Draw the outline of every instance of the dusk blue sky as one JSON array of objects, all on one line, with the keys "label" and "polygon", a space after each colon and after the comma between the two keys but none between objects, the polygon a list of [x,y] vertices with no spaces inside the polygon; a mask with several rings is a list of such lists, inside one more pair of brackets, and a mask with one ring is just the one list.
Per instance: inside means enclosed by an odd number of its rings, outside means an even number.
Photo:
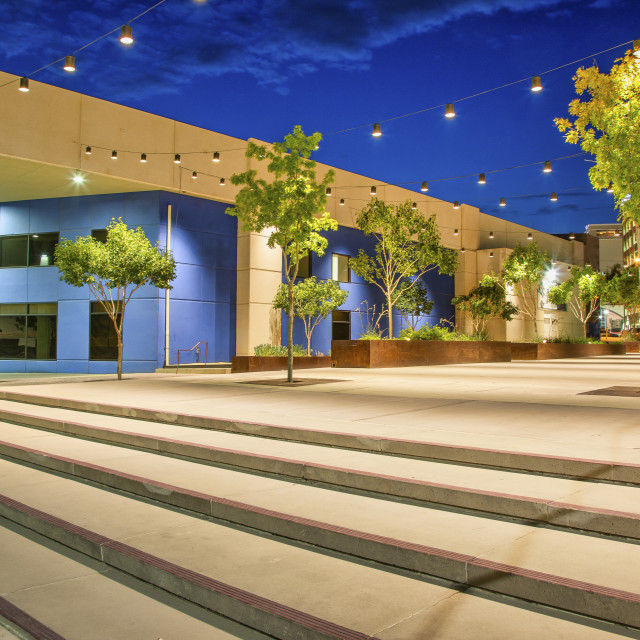
[{"label": "dusk blue sky", "polygon": [[[244,139],[279,140],[298,123],[308,134],[318,130],[325,136],[315,159],[341,168],[419,191],[421,180],[429,181],[430,196],[477,205],[482,211],[552,233],[581,232],[588,223],[616,222],[611,196],[593,191],[586,175],[590,164],[581,157],[553,162],[553,173],[544,175],[541,164],[496,173],[492,171],[549,160],[581,152],[578,146],[565,143],[552,118],[567,115],[568,104],[575,96],[572,77],[578,67],[594,64],[593,53],[615,47],[594,59],[605,72],[629,46],[616,46],[640,37],[640,2],[636,0],[221,0],[168,0],[133,23],[135,43],[127,49],[117,42],[120,26],[151,6],[154,2],[45,0],[0,0],[3,22],[0,44],[0,69]],[[118,32],[76,53],[77,70],[73,75],[62,72],[60,63],[34,74],[35,70],[78,49],[112,29]],[[530,77],[542,74],[543,92],[530,92]],[[451,120],[443,118],[444,103],[453,102],[458,116]],[[461,98],[523,79],[520,83],[467,100]],[[383,137],[374,140],[370,134],[372,122],[382,122]],[[549,73],[544,72],[586,56],[590,59]],[[431,107],[438,107],[410,117],[383,121]],[[477,185],[477,174],[487,172],[487,185]],[[552,191],[558,192],[559,202],[548,200]],[[498,207],[499,198],[506,197],[508,207]]]}]

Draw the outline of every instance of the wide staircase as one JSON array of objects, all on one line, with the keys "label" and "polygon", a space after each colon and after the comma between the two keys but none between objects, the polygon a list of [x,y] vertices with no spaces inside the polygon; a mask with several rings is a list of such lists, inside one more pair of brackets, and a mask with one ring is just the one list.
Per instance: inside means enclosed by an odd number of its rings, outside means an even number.
[{"label": "wide staircase", "polygon": [[432,639],[531,639],[588,640],[640,636],[640,467],[632,464],[476,448],[318,430],[158,412],[105,404],[87,404],[4,391],[0,399],[0,638],[104,640],[294,639],[395,640]]}]

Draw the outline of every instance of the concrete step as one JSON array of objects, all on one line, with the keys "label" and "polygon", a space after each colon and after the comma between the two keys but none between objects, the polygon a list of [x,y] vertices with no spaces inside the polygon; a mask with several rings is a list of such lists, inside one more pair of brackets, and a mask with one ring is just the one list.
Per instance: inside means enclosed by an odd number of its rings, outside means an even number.
[{"label": "concrete step", "polygon": [[[5,419],[24,424],[36,424],[30,417],[51,418],[71,425],[78,421],[77,412],[136,419],[162,424],[181,425],[221,432],[257,435],[261,437],[372,452],[408,456],[416,458],[565,476],[640,485],[640,453],[633,449],[624,448],[616,458],[608,459],[570,455],[557,455],[557,450],[569,452],[581,449],[579,442],[565,448],[560,443],[547,443],[518,439],[494,439],[496,447],[475,446],[490,439],[486,437],[470,443],[468,434],[464,434],[463,445],[457,432],[426,433],[423,439],[401,437],[408,432],[394,428],[394,432],[401,434],[396,437],[388,437],[389,429],[380,425],[316,420],[317,424],[326,425],[326,429],[295,425],[295,420],[289,420],[290,424],[274,424],[142,408],[20,393],[0,389],[0,413]],[[437,435],[440,441],[428,440]]]},{"label": "concrete step", "polygon": [[4,638],[1,629],[11,630],[13,638],[33,638],[37,640],[121,640],[162,639],[217,640],[267,640],[267,636],[211,613],[137,579],[22,527],[6,521],[0,524],[0,638]]},{"label": "concrete step", "polygon": [[[599,482],[591,482],[508,471],[355,451],[128,419],[74,412],[72,417],[85,419],[81,422],[62,422],[60,414],[53,418],[12,414],[8,417],[46,429],[113,443],[195,459],[302,481],[366,492],[396,498],[471,510],[609,535],[640,539],[640,488]],[[14,451],[14,445],[38,449],[33,433],[20,431],[20,426],[0,422],[0,453],[26,460],[35,453]],[[65,449],[56,450],[54,440],[49,454],[65,456]]]},{"label": "concrete step", "polygon": [[[591,615],[617,621],[615,625],[565,614],[566,620],[552,615],[552,610],[528,609],[524,601],[512,607],[508,600],[480,598],[474,583],[483,587],[503,579],[500,567],[478,561],[475,571],[469,571],[467,588],[462,592],[440,582],[431,582],[406,572],[387,571],[299,545],[293,545],[181,513],[81,483],[5,461],[0,461],[0,515],[133,576],[277,638],[324,638],[398,640],[468,638],[472,621],[474,637],[511,640],[556,637],[572,640],[610,639],[630,633],[617,624],[639,626],[638,605],[630,595],[614,589],[599,590],[590,584],[575,594],[567,581],[539,584],[538,591],[553,594],[557,600],[581,601]],[[541,576],[523,570],[521,590],[526,594]]]},{"label": "concrete step", "polygon": [[[219,518],[286,538],[467,585],[482,585],[485,589],[593,616],[593,603],[581,600],[586,591],[608,600],[613,597],[624,602],[640,600],[640,548],[633,544],[447,511],[388,501],[286,482],[170,458],[52,434],[41,436],[36,433],[31,440],[38,440],[40,451],[14,445],[13,450],[3,449],[17,458],[135,494],[156,502]],[[67,456],[52,454],[51,450],[66,451]],[[13,430],[30,431],[22,426]]]}]

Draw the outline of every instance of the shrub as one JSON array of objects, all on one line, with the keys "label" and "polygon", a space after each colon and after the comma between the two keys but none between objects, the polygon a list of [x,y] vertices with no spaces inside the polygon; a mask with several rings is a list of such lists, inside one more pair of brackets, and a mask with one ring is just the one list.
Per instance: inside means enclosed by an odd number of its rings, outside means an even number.
[{"label": "shrub", "polygon": [[[265,343],[266,344],[261,344],[254,347],[254,356],[287,356],[287,345],[278,345],[278,346]],[[293,356],[307,356],[307,350],[303,346],[293,344]]]},{"label": "shrub", "polygon": [[399,335],[399,339],[412,340],[441,340],[450,341],[461,340],[465,341],[476,340],[478,338],[457,332],[437,325],[431,326],[425,325],[415,330],[408,327],[402,330]]}]

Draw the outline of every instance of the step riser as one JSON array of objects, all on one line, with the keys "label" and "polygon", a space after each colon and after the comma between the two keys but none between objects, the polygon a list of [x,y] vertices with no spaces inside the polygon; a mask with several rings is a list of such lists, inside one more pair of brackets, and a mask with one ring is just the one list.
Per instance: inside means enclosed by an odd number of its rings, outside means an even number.
[{"label": "step riser", "polygon": [[[201,446],[174,441],[90,427],[73,423],[58,423],[42,418],[34,418],[34,425],[62,433],[81,436],[111,444],[121,444],[154,452],[166,453],[242,469],[247,469],[309,482],[314,482],[394,497],[494,514],[531,521],[547,523],[569,528],[627,538],[640,539],[639,519],[627,514],[584,509],[561,503],[551,503],[442,485],[342,469]],[[0,443],[0,454],[71,474],[77,473],[65,466],[64,462],[55,456],[42,456],[5,443]],[[109,485],[109,479],[95,480]],[[91,471],[78,472],[78,476]]]},{"label": "step riser", "polygon": [[[272,425],[166,412],[158,412],[145,409],[24,395],[7,391],[0,391],[0,399],[32,404],[149,421],[241,434],[248,434],[277,439],[395,455],[405,455],[413,457],[541,473],[547,473],[569,477],[596,479],[640,485],[640,466],[604,461],[594,461],[479,449],[472,449],[448,445],[371,437],[342,433],[317,431]],[[32,417],[19,413],[0,410],[0,414],[13,421],[27,420]]]},{"label": "step riser", "polygon": [[[0,515],[78,551],[208,609],[280,638],[303,637],[310,640],[332,638],[365,638],[361,635],[329,635],[274,615],[210,589],[195,574],[130,547],[32,509],[26,510],[13,501],[9,503],[0,496]],[[395,558],[398,566],[451,580],[463,585],[471,586],[561,609],[629,626],[640,627],[640,599],[635,595],[526,570],[468,557],[431,557],[397,548],[390,555],[388,546],[361,539],[357,543],[369,551],[368,555],[387,563]]]},{"label": "step riser", "polygon": [[178,566],[119,542],[104,537],[23,505],[0,495],[0,515],[75,550],[95,558],[108,565],[221,615],[283,640],[303,637],[310,640],[371,640],[369,636],[317,618],[214,580]]}]

